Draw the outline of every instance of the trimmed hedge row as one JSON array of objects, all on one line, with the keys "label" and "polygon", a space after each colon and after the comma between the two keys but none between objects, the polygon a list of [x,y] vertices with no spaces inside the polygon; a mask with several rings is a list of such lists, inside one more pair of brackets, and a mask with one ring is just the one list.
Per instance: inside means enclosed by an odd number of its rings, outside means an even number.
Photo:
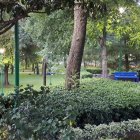
[{"label": "trimmed hedge row", "polygon": [[69,129],[69,127],[79,127],[83,129],[86,124],[97,125],[105,123],[108,124],[113,121],[118,122],[131,119],[135,119],[140,118],[140,85],[136,83],[128,82],[115,81],[100,79],[96,79],[92,78],[94,79],[81,84],[81,87],[72,91],[69,91],[61,89],[56,89],[53,91],[49,91],[49,89],[44,89],[39,92],[35,91],[29,87],[21,94],[19,94],[18,105],[16,108],[11,107],[7,109],[2,116],[0,123],[0,136],[4,138],[3,133],[6,134],[6,138],[11,140],[14,139],[27,139],[31,138],[43,140],[43,139],[54,140],[61,139],[60,135],[64,129],[66,131],[65,135],[74,137],[74,132]]},{"label": "trimmed hedge row", "polygon": [[[134,120],[124,121],[120,123],[115,123],[113,122],[108,125],[104,124],[97,125],[99,126],[87,124],[84,128],[85,129],[75,128],[71,128],[71,131],[73,131],[75,136],[75,140],[100,140],[107,139],[105,140],[113,139],[117,139],[134,140],[139,140],[140,138],[140,119],[136,119],[138,120]],[[63,138],[63,135],[62,136]]]}]

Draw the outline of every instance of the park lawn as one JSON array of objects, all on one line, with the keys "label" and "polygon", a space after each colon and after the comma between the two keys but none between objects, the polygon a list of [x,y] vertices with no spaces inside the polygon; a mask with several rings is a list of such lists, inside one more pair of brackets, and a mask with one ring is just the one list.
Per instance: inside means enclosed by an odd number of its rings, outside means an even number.
[{"label": "park lawn", "polygon": [[[38,75],[34,74],[30,70],[28,71],[22,72],[21,70],[20,75],[20,79],[19,77],[20,82],[19,83],[21,87],[26,87],[28,85],[33,85],[33,88],[37,90],[41,89],[40,88],[43,84],[43,79],[42,75]],[[47,86],[52,87],[60,87],[60,86],[64,87],[65,81],[65,74],[55,74],[53,75],[47,75],[46,82],[47,82]],[[10,93],[13,93],[14,91],[15,79],[15,75],[13,75],[9,74],[9,80],[10,86],[4,88],[4,94],[6,95]],[[82,69],[81,72],[81,76],[84,75],[89,74],[89,72],[88,72],[84,69]],[[81,81],[87,80],[87,78],[85,79],[81,79]],[[1,89],[1,85],[0,83],[0,87]]]},{"label": "park lawn", "polygon": [[[31,73],[27,73],[21,72],[20,75],[20,86],[22,87],[26,87],[28,85],[33,85],[33,88],[39,90],[40,88],[43,84],[43,79],[42,75],[37,75],[30,72]],[[59,74],[55,74],[53,75],[47,75],[46,82],[47,82],[47,86],[53,87],[60,86],[64,86],[65,76],[66,75]],[[4,92],[6,96],[9,93],[13,93],[14,91],[14,83],[15,79],[14,75],[9,74],[9,80],[10,86],[4,88]]]}]

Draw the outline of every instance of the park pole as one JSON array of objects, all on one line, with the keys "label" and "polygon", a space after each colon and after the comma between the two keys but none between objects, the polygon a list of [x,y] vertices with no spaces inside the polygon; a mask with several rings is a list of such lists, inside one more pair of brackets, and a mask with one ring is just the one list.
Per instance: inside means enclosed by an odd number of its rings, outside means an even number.
[{"label": "park pole", "polygon": [[19,33],[18,20],[15,24],[15,84],[16,88],[19,88]]}]

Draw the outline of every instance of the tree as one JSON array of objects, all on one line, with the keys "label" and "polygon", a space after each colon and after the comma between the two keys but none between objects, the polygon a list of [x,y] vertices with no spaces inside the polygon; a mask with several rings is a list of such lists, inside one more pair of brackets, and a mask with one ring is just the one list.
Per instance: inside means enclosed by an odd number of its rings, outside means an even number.
[{"label": "tree", "polygon": [[[86,28],[87,16],[88,13],[91,13],[92,16],[97,17],[99,17],[96,15],[103,15],[104,7],[105,4],[110,2],[112,3],[112,0],[99,1],[99,0],[93,2],[92,0],[84,1],[71,0],[69,1],[65,0],[65,1],[56,0],[52,1],[41,0],[39,1],[33,0],[29,1],[23,0],[22,3],[22,4],[27,5],[24,7],[22,6],[13,1],[12,0],[14,7],[12,14],[13,14],[15,18],[11,20],[10,24],[6,25],[5,21],[4,23],[3,21],[0,27],[4,30],[0,30],[1,32],[2,33],[8,29],[13,24],[19,19],[27,16],[29,12],[38,12],[38,11],[43,9],[44,5],[45,7],[44,9],[49,13],[57,9],[61,9],[66,7],[70,7],[70,8],[74,6],[74,17],[76,17],[78,18],[73,21],[75,22],[74,27],[79,27],[79,29],[78,31],[77,28],[74,28],[72,41],[69,56],[67,68],[66,77],[66,88],[71,89],[72,87],[76,87],[79,86],[80,75],[80,71],[84,45],[85,39]],[[113,2],[116,4],[126,2],[127,4],[131,3],[131,4],[135,2],[132,0],[130,2],[124,1],[126,0],[121,1],[119,0],[118,2],[115,0]],[[1,2],[2,6],[2,8],[4,7],[8,8],[6,4],[6,7],[3,2]],[[83,30],[82,27],[81,29],[79,25],[83,25]],[[8,1],[9,5],[11,5],[11,2]],[[5,10],[1,10],[2,13]],[[3,20],[3,16],[0,17],[2,17],[1,20]],[[102,40],[103,43],[106,40]],[[77,51],[74,51],[74,47],[75,49]],[[79,17],[76,16],[79,14]],[[81,21],[79,20],[80,18],[81,20]],[[79,37],[78,39],[76,38]],[[102,44],[103,45],[106,43]],[[72,78],[75,77],[77,78]],[[77,67],[76,65],[77,63]]]},{"label": "tree", "polygon": [[5,51],[1,59],[2,59],[2,62],[1,62],[3,66],[2,67],[2,68],[4,72],[4,86],[8,86],[10,84],[8,78],[8,74],[9,66],[12,65],[13,65],[13,58],[14,60],[13,55],[14,52],[13,51],[13,46],[12,35],[12,31],[10,30],[4,34],[0,36],[0,44],[1,48],[5,48]]},{"label": "tree", "polygon": [[20,33],[19,31],[20,39],[20,56],[21,60],[25,66],[25,69],[27,69],[27,68],[30,64],[35,65],[35,64],[38,65],[38,64],[41,60],[41,58],[39,54],[38,55],[38,51],[40,51],[40,49],[37,45],[33,40],[31,36],[29,35],[31,34],[26,33],[24,29],[20,26]]},{"label": "tree", "polygon": [[46,16],[46,14],[44,14],[40,16],[40,14],[32,14],[30,18],[28,18],[26,22],[25,21],[22,27],[32,38],[35,43],[41,48],[41,51],[38,53],[43,57],[45,57],[46,56],[48,52],[52,52],[54,57],[54,59],[60,59],[61,57],[61,62],[63,57],[66,58],[67,54],[68,56],[70,46],[73,23],[71,11],[68,9],[64,9],[66,10],[59,10],[54,12],[50,15]]},{"label": "tree", "polygon": [[83,53],[85,40],[86,31],[87,17],[87,9],[84,8],[82,4],[83,3],[76,2],[74,8],[74,28],[72,40],[69,56],[67,65],[66,78],[66,87],[67,89],[71,89],[73,87],[77,87],[79,86],[80,72],[81,65]]},{"label": "tree", "polygon": [[121,61],[124,61],[124,66],[126,71],[129,71],[129,67],[130,59],[129,61],[130,56],[137,54],[138,56],[138,48],[135,46],[138,46],[139,42],[139,32],[140,32],[139,28],[139,24],[140,22],[138,16],[140,11],[138,7],[130,6],[132,7],[124,7],[124,13],[119,13],[115,20],[114,21],[112,20],[113,24],[112,22],[113,26],[111,28],[110,33],[114,35],[114,37],[115,35],[117,40],[121,40],[118,42],[120,42],[118,48],[122,50],[120,50],[122,55],[121,56]]}]

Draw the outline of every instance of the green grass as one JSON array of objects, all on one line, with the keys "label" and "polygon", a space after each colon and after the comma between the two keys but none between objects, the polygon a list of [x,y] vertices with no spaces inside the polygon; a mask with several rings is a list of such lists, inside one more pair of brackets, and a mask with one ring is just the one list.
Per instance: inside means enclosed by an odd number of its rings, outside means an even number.
[{"label": "green grass", "polygon": [[[28,85],[26,84],[33,85],[33,88],[39,90],[40,87],[43,86],[43,76],[41,75],[37,75],[30,72],[29,73],[27,72],[21,72],[20,75],[20,86],[25,87]],[[55,74],[53,75],[47,75],[46,81],[47,85],[48,86],[52,87],[59,86],[64,86],[65,76],[66,75],[59,74]],[[13,75],[9,74],[9,80],[10,86],[4,88],[4,92],[6,96],[9,93],[13,93],[14,91],[15,75]],[[1,89],[1,85],[0,87]]]},{"label": "green grass", "polygon": [[[30,71],[31,70],[27,70],[24,72],[23,73],[21,69],[20,76],[20,87],[22,84],[22,87],[26,87],[28,85],[26,84],[33,85],[33,88],[39,90],[39,89],[43,84],[43,76],[41,75],[37,75]],[[55,74],[53,75],[47,75],[47,76],[46,80],[47,86],[52,87],[60,86],[64,86],[65,82],[65,75],[63,74]],[[9,80],[10,86],[4,88],[4,92],[6,96],[9,93],[13,93],[14,91],[15,79],[15,75],[13,75],[9,74]],[[89,72],[88,72],[84,69],[82,69],[81,72],[81,76],[87,74],[89,74]],[[1,80],[0,82],[0,94],[1,92]],[[83,82],[83,79],[82,80]]]}]

